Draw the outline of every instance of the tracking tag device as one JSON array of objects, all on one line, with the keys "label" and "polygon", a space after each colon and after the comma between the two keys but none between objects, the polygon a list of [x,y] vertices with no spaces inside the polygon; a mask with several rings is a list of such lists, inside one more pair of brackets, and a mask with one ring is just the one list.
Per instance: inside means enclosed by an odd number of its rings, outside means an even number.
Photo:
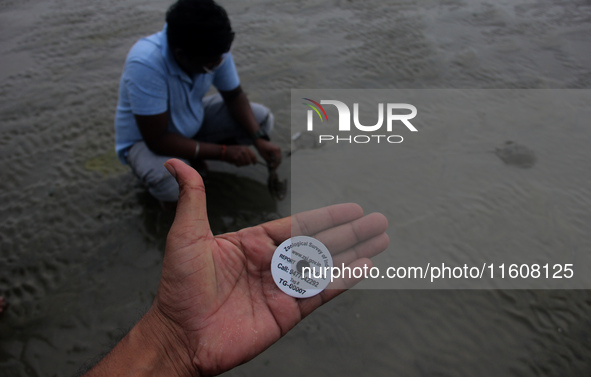
[{"label": "tracking tag device", "polygon": [[306,236],[295,236],[285,241],[278,246],[274,253],[271,263],[271,272],[276,285],[285,293],[293,297],[300,298],[304,298],[311,297],[323,291],[330,282],[333,263],[330,253],[324,244],[314,238]]}]

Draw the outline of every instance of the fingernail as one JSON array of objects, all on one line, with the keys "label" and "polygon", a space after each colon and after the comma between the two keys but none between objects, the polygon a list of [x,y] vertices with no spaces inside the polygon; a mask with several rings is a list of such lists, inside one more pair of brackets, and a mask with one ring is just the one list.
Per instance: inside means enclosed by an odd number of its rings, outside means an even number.
[{"label": "fingernail", "polygon": [[174,167],[173,167],[166,162],[165,164],[164,162],[164,166],[175,179],[177,178],[177,175],[175,170]]}]

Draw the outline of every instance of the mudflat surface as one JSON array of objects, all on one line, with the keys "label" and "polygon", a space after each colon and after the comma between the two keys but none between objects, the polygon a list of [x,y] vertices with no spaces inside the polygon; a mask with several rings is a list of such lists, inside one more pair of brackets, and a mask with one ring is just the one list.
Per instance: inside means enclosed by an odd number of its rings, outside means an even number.
[{"label": "mudflat surface", "polygon": [[[166,4],[155,1],[8,0],[0,3],[0,215],[0,293],[8,297],[12,306],[0,322],[0,376],[70,376],[84,363],[105,351],[148,309],[156,290],[166,234],[172,219],[150,199],[129,171],[115,158],[113,123],[119,77],[127,51],[137,39],[162,29]],[[228,9],[237,36],[233,51],[243,85],[252,100],[268,105],[276,115],[275,139],[286,151],[290,146],[289,106],[291,88],[589,88],[591,84],[591,5],[585,1],[513,1],[509,2],[459,1],[311,1],[282,3],[256,0],[221,3]],[[587,291],[355,291],[349,292],[316,312],[265,353],[226,375],[398,376],[570,376],[590,374],[591,298]],[[214,230],[217,234],[290,214],[289,199],[278,203],[268,196],[264,167],[238,171],[222,168],[208,176],[208,206]],[[590,208],[588,190],[569,194],[581,209]],[[281,176],[290,176],[289,158],[280,169]],[[506,140],[501,138],[490,145],[491,151]],[[529,208],[515,208],[518,214]],[[328,198],[335,193],[322,192]]]}]

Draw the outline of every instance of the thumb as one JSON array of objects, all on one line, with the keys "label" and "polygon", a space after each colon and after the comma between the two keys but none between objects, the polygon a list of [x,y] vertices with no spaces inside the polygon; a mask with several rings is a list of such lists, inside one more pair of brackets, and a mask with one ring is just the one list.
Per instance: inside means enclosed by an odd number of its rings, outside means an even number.
[{"label": "thumb", "polygon": [[179,197],[176,210],[174,225],[183,228],[190,227],[194,229],[194,234],[197,238],[210,232],[209,222],[207,217],[206,198],[204,184],[202,179],[195,169],[178,159],[170,159],[164,165],[166,168],[176,180],[179,185]]}]

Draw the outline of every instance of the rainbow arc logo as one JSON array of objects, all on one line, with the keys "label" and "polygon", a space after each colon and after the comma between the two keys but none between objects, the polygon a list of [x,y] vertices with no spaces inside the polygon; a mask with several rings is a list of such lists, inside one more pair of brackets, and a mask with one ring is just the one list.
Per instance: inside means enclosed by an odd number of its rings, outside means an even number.
[{"label": "rainbow arc logo", "polygon": [[[363,125],[359,120],[359,103],[353,103],[353,110],[352,112],[347,104],[341,101],[332,99],[328,100],[323,99],[318,102],[309,98],[303,97],[303,104],[309,108],[307,111],[307,131],[313,131],[313,125],[314,113],[316,113],[321,122],[328,121],[327,113],[322,105],[331,105],[335,106],[338,113],[338,131],[348,132],[352,130],[352,122],[357,130],[364,132],[377,132],[386,122],[386,132],[393,132],[393,121],[399,121],[404,125],[412,132],[417,132],[417,130],[410,122],[417,114],[417,108],[411,104],[401,103],[378,103],[378,121],[373,125]],[[409,113],[400,113],[401,110]]]},{"label": "rainbow arc logo", "polygon": [[[323,125],[317,130],[318,144],[322,144],[328,142],[357,144],[378,143],[398,144],[404,141],[403,135],[393,134],[395,127],[402,125],[412,132],[418,131],[410,121],[417,116],[418,110],[413,104],[403,103],[377,102],[377,122],[362,124],[360,120],[360,103],[333,99],[322,99],[316,100],[298,95],[294,100],[299,97],[306,108],[306,130],[314,133],[314,123],[316,115]],[[365,120],[375,118],[371,115],[372,107],[372,101],[363,105],[368,107],[363,114]],[[327,112],[323,106],[332,105],[334,109],[329,107],[329,111],[333,111],[330,116],[333,121],[329,126]],[[334,114],[336,109],[336,119]],[[299,95],[307,95],[303,93]]]},{"label": "rainbow arc logo", "polygon": [[[308,111],[308,130],[311,130],[310,126],[312,123],[312,119],[313,115],[312,111],[313,110],[317,114],[321,121],[322,122],[324,122],[324,118],[328,122],[327,114],[321,104],[316,101],[313,100],[308,98],[301,98],[303,99],[312,103],[312,104],[305,102],[301,103],[313,109]],[[323,119],[322,115],[324,113],[324,117]],[[322,114],[320,113],[321,110]]]}]

